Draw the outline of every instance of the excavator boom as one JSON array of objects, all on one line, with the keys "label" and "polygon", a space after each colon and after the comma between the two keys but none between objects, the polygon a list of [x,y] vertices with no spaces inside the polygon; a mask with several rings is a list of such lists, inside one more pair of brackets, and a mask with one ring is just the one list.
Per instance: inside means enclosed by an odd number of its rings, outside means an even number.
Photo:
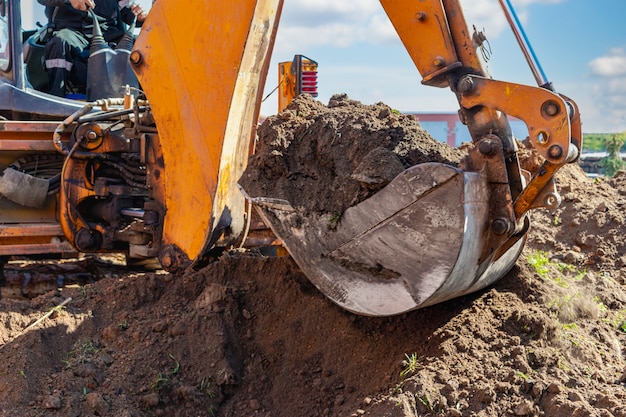
[{"label": "excavator boom", "polygon": [[252,150],[263,88],[282,4],[280,0],[245,0],[236,2],[194,2],[193,12],[174,1],[155,2],[131,55],[131,62],[144,89],[147,93],[157,126],[165,165],[163,171],[163,196],[167,214],[164,220],[162,249],[159,257],[165,267],[183,268],[200,259],[220,240],[220,246],[238,245],[242,242],[249,223],[247,203],[237,189],[237,181],[245,168],[248,156]]}]

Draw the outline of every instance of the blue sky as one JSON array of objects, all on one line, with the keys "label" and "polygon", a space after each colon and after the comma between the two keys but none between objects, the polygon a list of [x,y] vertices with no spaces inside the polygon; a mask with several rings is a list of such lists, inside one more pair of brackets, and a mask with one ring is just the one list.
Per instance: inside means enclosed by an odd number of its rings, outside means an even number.
[{"label": "blue sky", "polygon": [[[403,112],[456,112],[458,105],[450,90],[422,86],[420,76],[398,38],[377,0],[285,0],[284,7],[266,87],[267,94],[277,85],[277,62],[291,60],[294,54],[302,54],[319,62],[319,100],[326,103],[333,93],[346,93],[352,98],[367,104],[381,101]],[[560,92],[574,99],[581,109],[584,132],[626,132],[626,9],[626,0],[512,0],[536,54],[548,78]],[[493,54],[487,66],[492,78],[532,85],[536,84],[503,16],[497,0],[465,0],[462,4],[469,24],[485,30]],[[263,103],[262,114],[275,114],[277,104],[274,94]],[[40,13],[40,6],[34,1],[22,0],[23,7]],[[151,0],[138,0],[147,7]]]},{"label": "blue sky", "polygon": [[[432,112],[455,112],[459,106],[450,90],[421,86],[421,78],[397,37],[377,0],[286,0],[274,52],[275,61],[290,60],[293,54],[301,53],[319,62],[319,100],[326,102],[333,93],[344,93],[367,104],[382,101],[401,111]],[[558,91],[572,98],[580,106],[584,132],[622,132],[626,130],[626,0],[512,0],[546,75]],[[532,85],[536,83],[503,16],[497,0],[464,0],[467,23],[485,29],[493,54],[488,64],[488,72],[496,79]],[[277,83],[270,73],[266,90],[271,90]],[[266,103],[262,109],[269,114],[272,104]]]}]

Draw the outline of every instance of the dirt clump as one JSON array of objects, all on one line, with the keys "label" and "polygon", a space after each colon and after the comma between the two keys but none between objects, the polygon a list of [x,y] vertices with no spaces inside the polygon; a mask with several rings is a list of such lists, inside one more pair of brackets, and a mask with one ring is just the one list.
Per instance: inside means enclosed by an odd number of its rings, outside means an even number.
[{"label": "dirt clump", "polygon": [[[255,250],[232,250],[201,270],[182,275],[128,270],[115,260],[88,257],[80,261],[88,274],[65,280],[63,289],[56,289],[57,277],[78,273],[58,270],[58,264],[10,262],[5,269],[8,283],[21,279],[30,270],[31,281],[48,272],[56,284],[36,295],[33,288],[10,297],[6,287],[0,305],[0,417],[35,416],[273,416],[376,416],[380,417],[467,416],[587,416],[626,417],[626,218],[626,172],[609,179],[588,179],[576,164],[563,168],[556,177],[564,201],[556,211],[533,210],[526,247],[513,270],[487,290],[395,317],[376,318],[351,315],[328,300],[309,282],[289,257],[268,257]],[[259,175],[273,176],[277,166],[305,186],[315,175],[305,175],[298,155],[277,146],[281,163],[260,163]],[[335,169],[347,182],[355,181],[351,196],[364,197],[368,187],[350,178],[358,165],[334,161],[325,176]],[[398,149],[390,132],[369,147],[342,148],[341,154],[358,153],[365,157],[376,148]],[[330,194],[303,198],[322,202],[309,210],[339,210]],[[320,128],[314,118],[308,119],[295,113],[284,120]],[[69,303],[35,326],[27,327],[69,297]],[[342,112],[361,105],[340,97],[335,110]],[[365,121],[345,118],[343,124],[369,126]],[[521,158],[534,158],[532,149],[523,149]],[[316,151],[330,145],[331,139],[315,144]],[[384,124],[400,117],[390,110]],[[311,107],[319,106],[313,101],[304,101]]]},{"label": "dirt clump", "polygon": [[414,116],[401,114],[383,103],[365,105],[344,95],[334,95],[327,106],[307,95],[300,95],[284,111],[265,120],[259,129],[257,149],[239,183],[249,195],[256,197],[271,197],[285,200],[305,212],[330,213],[342,213],[348,208],[364,200],[386,185],[406,168],[423,162],[436,162],[457,165],[464,153],[432,138],[421,126]]}]

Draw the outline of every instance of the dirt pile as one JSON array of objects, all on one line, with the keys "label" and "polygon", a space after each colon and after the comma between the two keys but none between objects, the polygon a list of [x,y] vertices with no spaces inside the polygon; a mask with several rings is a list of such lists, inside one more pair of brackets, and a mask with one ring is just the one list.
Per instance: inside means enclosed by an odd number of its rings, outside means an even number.
[{"label": "dirt pile", "polygon": [[[51,290],[30,300],[4,297],[0,302],[0,416],[275,416],[547,416],[626,416],[626,227],[625,222],[626,172],[610,180],[589,180],[577,166],[568,166],[557,175],[564,204],[554,212],[534,211],[527,245],[515,268],[494,286],[482,292],[395,317],[369,318],[346,313],[321,295],[288,257],[265,257],[254,251],[232,251],[201,271],[182,276],[129,271],[114,263],[89,260],[88,272],[60,290]],[[286,171],[304,186],[315,177],[302,172],[296,155],[279,156]],[[70,296],[72,301],[39,324],[25,331],[28,325]],[[341,153],[362,152],[363,157],[386,141],[395,149],[391,133],[368,149],[346,149]],[[310,210],[335,210],[332,195],[320,195],[321,203]],[[21,277],[32,267],[10,263],[6,275]],[[333,169],[350,179],[356,167],[337,163]],[[383,120],[388,124],[396,115],[391,111]],[[354,185],[359,198],[366,187]],[[322,129],[311,118],[309,127]],[[357,124],[354,119],[345,119],[344,124]],[[51,276],[64,275],[55,268]]]},{"label": "dirt pile", "polygon": [[386,185],[401,172],[410,166],[430,161],[457,165],[463,153],[434,139],[424,130],[414,116],[401,114],[383,103],[365,105],[344,95],[334,95],[326,106],[307,95],[300,95],[282,112],[265,120],[259,130],[257,148],[240,182],[246,192],[255,197],[271,197],[289,201],[292,206],[307,211],[329,213],[343,213],[345,209],[362,201]]}]

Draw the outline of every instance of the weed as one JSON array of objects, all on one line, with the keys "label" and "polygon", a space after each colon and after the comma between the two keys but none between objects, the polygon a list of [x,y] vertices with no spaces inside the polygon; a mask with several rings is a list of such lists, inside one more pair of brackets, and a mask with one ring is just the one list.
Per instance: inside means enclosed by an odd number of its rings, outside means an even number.
[{"label": "weed", "polygon": [[546,252],[537,250],[536,250],[526,257],[528,261],[538,274],[542,276],[542,277],[547,276],[550,271],[549,267],[550,261],[548,257]]},{"label": "weed", "polygon": [[608,312],[608,307],[602,302],[598,296],[596,296],[595,295],[594,300],[597,305],[600,312],[600,313],[605,314]]},{"label": "weed", "polygon": [[98,353],[101,349],[93,342],[88,340],[81,344],[75,343],[71,350],[67,353],[67,359],[61,361],[69,368],[76,364],[83,363],[91,361],[92,357]]},{"label": "weed", "polygon": [[129,322],[128,324],[127,320],[122,321],[124,322],[118,323],[118,328],[123,331],[127,330],[129,327]]},{"label": "weed", "polygon": [[404,378],[408,375],[415,372],[419,366],[418,360],[417,353],[412,353],[411,355],[405,354],[406,359],[402,361],[404,368],[400,373],[400,378]]},{"label": "weed", "polygon": [[174,367],[171,371],[166,373],[162,372],[158,372],[151,384],[151,388],[158,393],[159,392],[168,386],[171,380],[171,377],[176,375],[180,370],[180,364],[178,360],[171,354],[167,354],[175,363]]},{"label": "weed", "polygon": [[575,271],[577,272],[574,278],[574,281],[581,281],[587,273],[586,267],[582,269]]},{"label": "weed", "polygon": [[557,367],[565,371],[569,371],[570,369],[568,365],[566,363],[563,357],[559,357],[557,361]]},{"label": "weed", "polygon": [[163,389],[169,384],[170,380],[169,376],[162,374],[164,373],[159,372],[151,384],[151,387],[154,391],[159,392]]},{"label": "weed", "polygon": [[179,372],[180,368],[180,364],[172,354],[169,354],[169,357],[175,362],[175,366],[173,370],[171,371],[171,375],[175,375]]},{"label": "weed", "polygon": [[548,303],[548,307],[556,307],[557,310],[560,311],[564,309],[564,307],[569,306],[572,304],[572,300],[576,299],[581,297],[580,293],[577,292],[573,294],[567,294],[563,296],[553,299]]},{"label": "weed", "polygon": [[608,311],[607,316],[602,320],[608,324],[612,327],[618,330],[626,332],[626,317],[626,310],[622,310],[618,311]]},{"label": "weed", "polygon": [[21,370],[17,373],[21,376],[25,379],[26,379],[26,375],[24,370]]},{"label": "weed", "polygon": [[578,325],[575,323],[571,323],[569,324],[565,324],[563,325],[563,329],[565,332],[565,338],[570,341],[573,345],[577,347],[581,345],[580,344],[582,340],[574,331],[578,329]]},{"label": "weed", "polygon": [[583,279],[587,272],[585,268],[579,269],[573,265],[552,261],[548,258],[548,254],[544,251],[536,250],[527,256],[527,260],[529,263],[542,278],[549,279],[553,281],[557,285],[564,288],[568,288],[570,283],[567,277],[571,277],[573,274],[573,281],[580,281]]},{"label": "weed", "polygon": [[552,220],[552,224],[553,226],[557,226],[561,225],[562,221],[561,217],[558,214],[554,216]]},{"label": "weed", "polygon": [[216,396],[215,392],[210,389],[211,387],[211,383],[210,379],[206,378],[203,378],[200,383],[199,390],[203,393],[208,397],[212,399]]},{"label": "weed", "polygon": [[432,404],[427,394],[423,395],[423,396],[419,397],[415,394],[415,399],[421,403],[429,412],[437,414],[441,411],[441,407],[438,400],[435,404]]},{"label": "weed", "polygon": [[331,215],[328,220],[328,228],[331,230],[336,230],[337,227],[340,219],[341,217],[341,213],[335,213]]}]

